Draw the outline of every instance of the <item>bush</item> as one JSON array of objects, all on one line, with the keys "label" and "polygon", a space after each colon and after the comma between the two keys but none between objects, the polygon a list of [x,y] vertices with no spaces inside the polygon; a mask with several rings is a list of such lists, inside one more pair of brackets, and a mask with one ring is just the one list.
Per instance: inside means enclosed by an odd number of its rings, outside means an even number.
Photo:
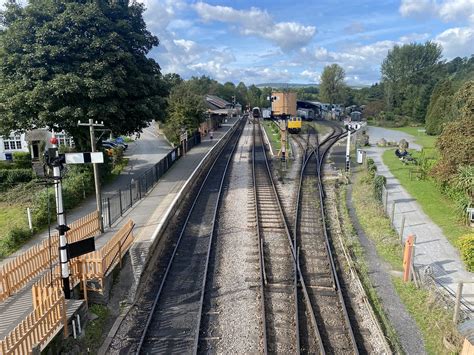
[{"label": "bush", "polygon": [[17,227],[13,227],[0,241],[0,256],[5,257],[15,251],[29,239],[30,239],[32,234],[28,229]]},{"label": "bush", "polygon": [[15,165],[18,169],[31,169],[32,165],[32,163],[31,156],[29,152],[14,152],[13,155],[13,161]]},{"label": "bush", "polygon": [[469,271],[474,272],[474,233],[466,235],[465,235],[460,238],[459,239],[458,243],[462,258],[464,261],[468,270]]},{"label": "bush", "polygon": [[377,201],[382,202],[383,194],[383,189],[386,183],[386,177],[381,175],[376,175],[373,182],[374,190],[374,197],[375,197]]},{"label": "bush", "polygon": [[0,181],[5,184],[8,185],[13,185],[22,182],[27,182],[31,181],[34,177],[33,171],[30,167],[29,169],[1,169],[0,172]]}]

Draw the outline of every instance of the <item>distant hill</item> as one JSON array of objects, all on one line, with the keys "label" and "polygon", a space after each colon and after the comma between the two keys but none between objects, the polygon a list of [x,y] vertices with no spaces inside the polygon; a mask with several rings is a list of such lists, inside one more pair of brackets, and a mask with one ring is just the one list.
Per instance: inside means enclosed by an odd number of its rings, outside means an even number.
[{"label": "distant hill", "polygon": [[269,87],[277,89],[284,88],[294,88],[313,87],[319,87],[319,84],[306,84],[288,83],[264,83],[256,85],[259,88]]}]

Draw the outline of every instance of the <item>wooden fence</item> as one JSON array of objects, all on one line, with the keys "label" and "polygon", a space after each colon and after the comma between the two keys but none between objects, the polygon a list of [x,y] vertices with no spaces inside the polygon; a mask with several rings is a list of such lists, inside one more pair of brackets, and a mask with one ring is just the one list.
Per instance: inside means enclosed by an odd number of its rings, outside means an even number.
[{"label": "wooden fence", "polygon": [[103,281],[110,268],[117,263],[121,263],[123,255],[127,252],[133,242],[133,232],[134,222],[130,219],[100,250],[84,255],[79,258],[80,260],[83,277],[90,279],[98,279],[100,282],[101,288],[103,288]]},{"label": "wooden fence", "polygon": [[[0,270],[0,302],[4,300],[25,286],[31,280],[45,270],[50,264],[58,262],[58,254],[57,250],[59,241],[58,235],[56,232],[51,239],[51,245],[48,239],[32,247],[17,257],[3,266]],[[67,233],[68,242],[72,243],[89,237],[95,235],[100,232],[99,216],[97,211],[96,211],[71,223],[70,229]]]},{"label": "wooden fence", "polygon": [[43,303],[37,307],[16,327],[6,336],[4,340],[0,341],[0,349],[2,354],[27,354],[31,353],[33,348],[38,346],[41,347],[63,326],[66,335],[67,331],[67,324],[65,302],[63,291],[59,288],[53,287],[49,292],[49,296],[44,298]]}]

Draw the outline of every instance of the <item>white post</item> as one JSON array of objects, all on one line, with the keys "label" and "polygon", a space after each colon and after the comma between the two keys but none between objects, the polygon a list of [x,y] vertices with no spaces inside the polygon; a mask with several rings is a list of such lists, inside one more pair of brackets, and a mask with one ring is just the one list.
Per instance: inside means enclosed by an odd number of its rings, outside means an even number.
[{"label": "white post", "polygon": [[66,299],[71,299],[71,293],[69,281],[69,266],[67,250],[67,244],[66,231],[69,229],[66,224],[65,213],[63,203],[62,191],[61,174],[60,170],[61,164],[58,158],[57,144],[57,140],[55,137],[53,131],[53,137],[51,138],[51,142],[55,151],[55,156],[50,158],[52,160],[56,202],[57,217],[59,237],[59,257],[61,269],[61,274],[63,282],[63,289]]},{"label": "white post", "polygon": [[33,232],[32,220],[31,211],[29,207],[27,209],[28,223],[30,231]]},{"label": "white post", "polygon": [[351,132],[352,131],[348,130],[347,140],[346,151],[346,172],[349,172],[350,170],[350,146]]}]

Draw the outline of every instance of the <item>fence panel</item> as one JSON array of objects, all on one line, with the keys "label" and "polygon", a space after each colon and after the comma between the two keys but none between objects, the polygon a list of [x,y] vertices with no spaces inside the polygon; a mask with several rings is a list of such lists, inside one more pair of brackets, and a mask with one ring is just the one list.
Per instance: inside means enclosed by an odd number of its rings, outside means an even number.
[{"label": "fence panel", "polygon": [[62,326],[66,326],[66,313],[64,296],[61,290],[57,288],[52,290],[49,296],[45,298],[41,306],[35,309],[15,328],[0,342],[1,354],[30,354],[35,346],[43,346],[50,337],[59,330]]},{"label": "fence panel", "polygon": [[[59,253],[50,251],[57,249],[59,241],[58,234],[54,233],[50,241],[47,239],[40,243],[32,247],[14,259],[3,266],[0,270],[0,301],[4,300],[14,293],[20,290],[30,281],[46,269],[50,263],[57,263]],[[66,235],[70,243],[75,242],[94,235],[100,231],[99,227],[98,212],[96,211],[72,223],[69,230]]]}]

